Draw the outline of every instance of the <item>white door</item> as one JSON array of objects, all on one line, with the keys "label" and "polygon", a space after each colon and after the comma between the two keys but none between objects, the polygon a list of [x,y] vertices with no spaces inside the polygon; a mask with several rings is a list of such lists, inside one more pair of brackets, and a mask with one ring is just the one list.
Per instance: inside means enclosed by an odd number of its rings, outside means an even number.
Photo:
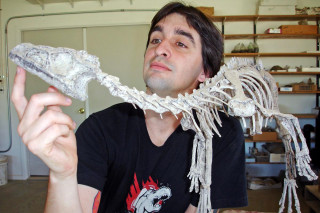
[{"label": "white door", "polygon": [[[91,27],[84,30],[82,28],[70,29],[40,30],[23,32],[23,42],[29,42],[35,44],[49,45],[55,47],[68,47],[79,50],[83,48],[85,42],[88,53],[99,57],[102,71],[115,76],[119,77],[122,83],[130,87],[135,87],[140,90],[145,90],[145,85],[143,81],[142,74],[144,54],[146,46],[149,25],[131,25],[129,26]],[[97,82],[93,81],[89,82],[88,95],[89,95],[87,108],[85,108],[85,103],[74,99],[71,107],[66,107],[63,109],[65,113],[71,116],[78,126],[85,118],[85,114],[79,114],[79,109],[83,108],[88,111],[88,114],[101,110],[116,103],[122,102],[121,98],[116,98],[111,96],[108,90]],[[29,98],[32,94],[46,91],[49,85],[36,76],[29,74],[27,75],[26,94]],[[31,175],[48,175],[49,169],[41,160],[29,152],[29,166]],[[85,35],[87,41],[83,42],[83,34]]]},{"label": "white door", "polygon": [[[144,53],[146,48],[147,36],[149,28],[149,25],[143,24],[145,25],[136,25],[93,27],[87,28],[86,32],[87,44],[87,49],[88,53],[98,56],[100,61],[102,71],[120,78],[121,83],[130,87],[130,88],[135,87],[139,90],[145,91],[145,84],[143,80],[142,74],[144,57]],[[90,113],[98,111],[117,103],[122,102],[122,99],[111,96],[107,88],[103,87],[98,82],[89,82],[89,111]]]},{"label": "white door", "polygon": [[[47,45],[55,47],[67,47],[79,50],[83,49],[83,33],[82,28],[77,28],[73,29],[62,29],[46,30],[24,31],[22,41],[32,43],[38,45]],[[38,93],[45,92],[50,85],[45,82],[36,76],[28,73],[26,83],[26,97],[30,98],[32,94]],[[85,109],[85,103],[75,99],[72,99],[72,107],[63,107],[63,111],[67,114],[76,122],[77,126],[85,119],[85,113],[81,114],[78,110],[82,108]],[[30,172],[30,175],[48,175],[49,171],[48,167],[36,156],[29,152],[28,153],[28,160]]]}]

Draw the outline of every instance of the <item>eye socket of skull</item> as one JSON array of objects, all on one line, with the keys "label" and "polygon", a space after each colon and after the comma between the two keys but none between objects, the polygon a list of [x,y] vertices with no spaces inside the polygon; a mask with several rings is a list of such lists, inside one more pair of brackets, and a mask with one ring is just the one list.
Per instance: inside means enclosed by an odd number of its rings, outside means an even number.
[{"label": "eye socket of skull", "polygon": [[66,52],[59,52],[57,53],[52,53],[50,59],[51,59],[50,64],[51,62],[51,72],[62,75],[67,75],[68,71],[72,70],[73,64],[73,59],[72,55]]}]

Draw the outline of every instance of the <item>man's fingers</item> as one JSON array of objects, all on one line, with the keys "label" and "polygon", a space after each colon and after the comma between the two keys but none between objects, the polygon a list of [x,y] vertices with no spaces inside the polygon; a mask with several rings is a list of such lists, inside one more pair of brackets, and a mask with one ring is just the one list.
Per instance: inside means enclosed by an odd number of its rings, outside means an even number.
[{"label": "man's fingers", "polygon": [[27,143],[35,138],[47,129],[56,124],[63,125],[67,126],[70,130],[74,130],[75,128],[75,124],[71,118],[67,115],[63,113],[52,110],[49,110],[42,114],[40,118],[35,121],[27,130],[19,129],[22,128],[19,124],[18,131],[21,135],[23,142],[27,144]]},{"label": "man's fingers", "polygon": [[17,67],[17,70],[16,75],[14,81],[11,98],[16,110],[18,114],[19,119],[21,120],[28,102],[25,96],[25,87],[26,75],[26,71],[20,67]]},{"label": "man's fingers", "polygon": [[[52,106],[47,106],[48,111],[49,110],[52,110],[60,112],[62,112],[62,110],[59,106],[55,105],[50,105]],[[52,86],[51,85],[48,89],[48,92],[51,93],[59,93],[58,89]]]},{"label": "man's fingers", "polygon": [[39,93],[41,94],[36,94],[32,96],[27,106],[23,115],[23,118],[20,123],[21,131],[18,133],[23,134],[24,132],[24,128],[25,128],[29,126],[37,119],[38,119],[42,111],[43,111],[46,106],[58,105],[67,106],[71,105],[71,99],[66,97],[59,93]]},{"label": "man's fingers", "polygon": [[51,126],[43,132],[37,137],[32,140],[27,144],[26,144],[29,150],[34,154],[40,157],[45,155],[45,157],[49,157],[50,154],[54,148],[55,144],[54,143],[57,138],[63,136],[68,136],[70,131],[70,130],[67,125],[62,125],[56,124]]}]

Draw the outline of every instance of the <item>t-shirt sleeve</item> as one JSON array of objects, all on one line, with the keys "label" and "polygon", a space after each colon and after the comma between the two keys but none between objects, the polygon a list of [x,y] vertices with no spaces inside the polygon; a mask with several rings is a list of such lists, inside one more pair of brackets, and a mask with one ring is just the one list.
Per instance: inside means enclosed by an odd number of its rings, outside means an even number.
[{"label": "t-shirt sleeve", "polygon": [[[211,201],[212,209],[230,208],[237,207],[247,206],[248,204],[246,187],[245,162],[245,151],[243,130],[239,121],[232,117],[228,117],[224,114],[219,114],[222,121],[222,127],[217,127],[222,137],[220,137],[215,134],[213,138],[213,150],[212,173],[211,196]],[[194,195],[191,201],[191,205],[198,206],[199,196]]]},{"label": "t-shirt sleeve", "polygon": [[93,115],[92,115],[82,123],[79,127],[76,133],[77,144],[78,162],[78,172],[77,170],[78,183],[89,186],[102,191],[103,187],[105,183],[108,169],[108,150],[104,135],[100,125],[97,118]]}]

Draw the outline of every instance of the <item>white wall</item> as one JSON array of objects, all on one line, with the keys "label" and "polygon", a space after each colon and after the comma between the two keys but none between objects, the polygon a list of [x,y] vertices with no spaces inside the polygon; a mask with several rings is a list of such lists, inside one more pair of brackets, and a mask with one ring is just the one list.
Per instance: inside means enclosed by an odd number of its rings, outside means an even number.
[{"label": "white wall", "polygon": [[[38,5],[34,5],[25,0],[2,0],[1,23],[1,58],[0,75],[5,75],[5,50],[4,43],[5,35],[4,33],[6,24],[9,19],[16,16],[23,16],[37,14],[43,14],[69,12],[92,11],[118,9],[158,9],[168,2],[167,0],[159,0],[155,1],[145,0],[132,0],[132,5],[129,0],[109,0],[105,1],[102,7],[98,1],[85,1],[75,2],[73,9],[69,3],[47,4],[44,10]],[[82,15],[72,15],[49,17],[25,18],[14,19],[9,22],[10,33],[9,36],[9,49],[21,41],[20,32],[24,27],[30,29],[33,25],[35,29],[48,27],[51,28],[57,27],[61,28],[73,26],[89,25],[91,26],[95,25],[122,24],[129,24],[146,23],[150,22],[153,12],[139,12],[135,13],[127,12],[120,12],[105,15],[103,19],[98,14]],[[256,13],[256,7],[258,0],[197,0],[192,1],[185,1],[197,6],[215,6],[215,15],[251,15]],[[9,168],[9,177],[15,179],[24,179],[28,177],[27,170],[27,166],[25,152],[25,148],[21,143],[20,139],[17,134],[15,129],[18,122],[17,118],[12,108],[12,119],[13,127],[12,132],[13,142],[13,146],[9,153],[4,153],[10,157]],[[7,114],[7,100],[6,91],[0,94],[0,150],[5,149],[8,145],[10,137]],[[319,6],[319,0],[298,0],[299,7],[308,6]],[[234,30],[241,29],[241,26],[235,25],[230,27]],[[304,45],[302,40],[298,40],[298,45]],[[13,71],[9,74],[14,75]],[[45,19],[49,22],[44,22]],[[12,80],[12,76],[9,78]]]}]

